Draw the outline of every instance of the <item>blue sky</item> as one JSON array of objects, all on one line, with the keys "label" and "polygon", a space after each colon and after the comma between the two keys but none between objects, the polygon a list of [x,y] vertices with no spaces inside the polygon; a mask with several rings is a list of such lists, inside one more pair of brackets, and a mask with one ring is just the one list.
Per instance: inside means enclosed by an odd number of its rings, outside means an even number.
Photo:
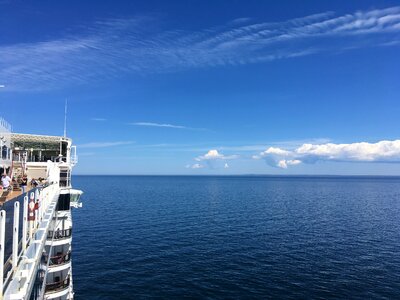
[{"label": "blue sky", "polygon": [[400,175],[399,117],[400,113],[400,7],[397,1],[85,1],[0,1],[0,86],[1,115],[11,123],[15,132],[59,135],[63,133],[64,101],[68,98],[68,134],[78,146],[79,161],[75,174],[329,174]]}]

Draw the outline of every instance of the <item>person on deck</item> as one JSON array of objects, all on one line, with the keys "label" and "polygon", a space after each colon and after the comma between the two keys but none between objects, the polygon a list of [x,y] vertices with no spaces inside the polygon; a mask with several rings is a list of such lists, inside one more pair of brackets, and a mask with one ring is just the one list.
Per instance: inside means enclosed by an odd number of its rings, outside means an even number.
[{"label": "person on deck", "polygon": [[10,187],[11,178],[6,174],[5,173],[2,175],[1,182],[4,190],[8,190]]},{"label": "person on deck", "polygon": [[38,186],[38,181],[35,179],[33,177],[30,183],[31,183],[31,186],[36,187]]},{"label": "person on deck", "polygon": [[26,176],[24,175],[21,180],[20,187],[22,188],[22,192],[25,193],[27,189],[27,183],[28,181]]}]

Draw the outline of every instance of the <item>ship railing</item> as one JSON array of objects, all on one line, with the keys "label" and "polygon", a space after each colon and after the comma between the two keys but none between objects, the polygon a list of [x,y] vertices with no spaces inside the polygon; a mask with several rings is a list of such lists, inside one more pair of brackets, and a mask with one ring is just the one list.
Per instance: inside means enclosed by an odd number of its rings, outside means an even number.
[{"label": "ship railing", "polygon": [[[0,298],[9,299],[21,299],[17,297],[23,292],[31,290],[35,280],[33,280],[34,272],[37,268],[44,248],[49,226],[55,214],[58,198],[58,186],[54,184],[47,187],[42,190],[29,191],[23,198],[23,202],[10,200],[5,202],[0,213]],[[35,209],[35,217],[33,221],[28,219],[28,202],[32,202],[40,204]],[[9,269],[4,263],[4,258],[8,258],[11,253],[11,259]],[[8,210],[8,203],[13,204],[14,214]],[[10,238],[7,233],[10,227],[10,221],[12,234]],[[7,245],[12,246],[12,252],[9,252]],[[10,219],[14,215],[14,218]]]},{"label": "ship railing", "polygon": [[53,256],[49,258],[49,266],[60,265],[67,263],[71,260],[71,251],[67,252],[69,253]]},{"label": "ship railing", "polygon": [[56,292],[64,289],[69,287],[70,283],[70,276],[68,275],[66,279],[57,282],[46,284],[45,288],[45,292],[48,293]]},{"label": "ship railing", "polygon": [[[5,244],[2,248],[4,255],[4,263],[2,267],[3,273],[3,278],[7,278],[12,272],[12,259],[15,255],[14,251],[17,251],[16,256],[18,260],[22,252],[30,242],[27,236],[23,239],[24,236],[23,231],[24,223],[27,225],[24,219],[24,206],[28,206],[28,197],[32,192],[34,195],[35,203],[38,199],[39,188],[34,188],[27,192],[5,201],[7,198],[0,202],[0,209],[4,211],[6,216],[4,230],[4,238]],[[15,233],[18,228],[18,235],[15,237]],[[35,224],[31,230],[35,230],[36,225]],[[7,196],[10,197],[10,195],[7,191]],[[17,248],[15,244],[17,242]],[[14,239],[18,240],[15,242]]]},{"label": "ship railing", "polygon": [[48,233],[48,239],[52,239],[57,240],[63,239],[71,237],[72,233],[72,228],[67,229],[61,230],[58,229],[54,231],[55,230],[49,230]]},{"label": "ship railing", "polygon": [[66,162],[66,157],[54,156],[45,156],[31,155],[33,156],[28,155],[24,157],[20,155],[16,154],[14,154],[12,158],[13,161],[16,162],[45,162],[49,161],[56,162]]}]

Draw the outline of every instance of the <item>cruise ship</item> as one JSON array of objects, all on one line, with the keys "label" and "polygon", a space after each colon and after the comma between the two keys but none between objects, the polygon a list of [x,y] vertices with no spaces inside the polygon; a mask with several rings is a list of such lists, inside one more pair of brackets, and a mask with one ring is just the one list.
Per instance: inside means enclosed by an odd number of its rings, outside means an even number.
[{"label": "cruise ship", "polygon": [[73,227],[71,209],[81,207],[80,197],[83,191],[72,189],[71,183],[71,171],[77,162],[76,147],[72,145],[72,140],[65,136],[51,136],[13,133],[9,124],[4,120],[0,118],[0,171],[12,180],[9,187],[0,189],[0,264],[1,268],[0,277],[0,299],[74,299],[74,293],[72,275],[72,231]]}]

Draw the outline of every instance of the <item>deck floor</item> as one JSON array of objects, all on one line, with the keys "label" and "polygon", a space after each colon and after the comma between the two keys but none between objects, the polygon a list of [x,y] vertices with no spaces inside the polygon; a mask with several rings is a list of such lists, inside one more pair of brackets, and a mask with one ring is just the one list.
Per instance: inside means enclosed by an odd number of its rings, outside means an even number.
[{"label": "deck floor", "polygon": [[[6,202],[15,198],[23,194],[22,191],[23,190],[17,190],[13,191],[9,191],[11,192],[7,195],[5,202]],[[26,190],[26,192],[30,191],[33,187],[31,185],[27,185]]]}]

